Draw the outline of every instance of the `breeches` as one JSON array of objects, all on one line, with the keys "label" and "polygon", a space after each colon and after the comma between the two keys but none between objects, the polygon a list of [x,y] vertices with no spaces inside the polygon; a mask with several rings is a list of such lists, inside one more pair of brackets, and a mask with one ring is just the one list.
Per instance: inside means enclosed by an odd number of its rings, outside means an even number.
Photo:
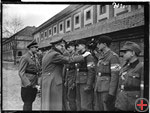
[{"label": "breeches", "polygon": [[23,110],[32,110],[32,104],[35,100],[37,92],[37,89],[36,88],[28,87],[22,87],[21,90],[21,97],[24,103]]}]

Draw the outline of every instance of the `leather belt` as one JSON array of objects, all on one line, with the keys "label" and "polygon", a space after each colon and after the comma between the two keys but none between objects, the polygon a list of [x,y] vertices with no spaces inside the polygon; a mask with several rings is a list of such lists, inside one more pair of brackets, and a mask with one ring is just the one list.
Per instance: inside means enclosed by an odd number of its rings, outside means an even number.
[{"label": "leather belt", "polygon": [[140,87],[126,87],[123,85],[121,85],[120,88],[121,90],[128,91],[140,91]]},{"label": "leather belt", "polygon": [[108,73],[101,73],[99,72],[97,76],[99,77],[106,76],[110,76],[110,74]]},{"label": "leather belt", "polygon": [[68,68],[68,72],[69,71],[75,70],[75,68]]},{"label": "leather belt", "polygon": [[87,72],[87,69],[79,69],[79,72]]},{"label": "leather belt", "polygon": [[37,73],[38,72],[26,70],[25,73],[36,75]]},{"label": "leather belt", "polygon": [[34,72],[26,72],[27,74],[31,74],[36,75],[38,73]]}]

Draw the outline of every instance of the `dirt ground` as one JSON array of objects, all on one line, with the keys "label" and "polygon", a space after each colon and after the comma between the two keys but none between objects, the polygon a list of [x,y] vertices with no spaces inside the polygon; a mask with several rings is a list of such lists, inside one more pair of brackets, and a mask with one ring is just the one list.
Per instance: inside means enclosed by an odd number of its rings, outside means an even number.
[{"label": "dirt ground", "polygon": [[[18,71],[17,66],[14,66],[13,63],[3,62],[2,75],[3,78],[2,81],[3,82],[2,87],[3,88],[2,91],[3,95],[2,93],[2,109],[5,110],[22,110],[23,106],[23,103],[21,99],[21,93],[20,95],[21,90],[20,83],[21,85],[20,79],[18,73]],[[33,104],[33,110],[40,110],[40,97],[37,96],[35,102]]]}]

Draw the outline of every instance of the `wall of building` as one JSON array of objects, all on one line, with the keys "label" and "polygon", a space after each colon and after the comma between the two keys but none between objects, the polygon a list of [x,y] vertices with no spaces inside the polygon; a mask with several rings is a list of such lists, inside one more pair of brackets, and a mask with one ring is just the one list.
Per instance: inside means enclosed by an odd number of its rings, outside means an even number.
[{"label": "wall of building", "polygon": [[[96,33],[101,32],[105,33],[107,32],[111,32],[114,30],[121,30],[123,26],[125,30],[126,28],[130,27],[134,27],[137,26],[137,23],[134,23],[134,20],[137,20],[137,22],[139,17],[141,20],[138,20],[141,21],[142,19],[141,18],[145,17],[142,15],[138,16],[134,16],[134,14],[129,14],[130,12],[132,13],[136,12],[134,13],[140,12],[136,10],[139,10],[144,7],[140,5],[134,6],[136,5],[126,5],[124,9],[120,8],[114,8],[114,6],[112,5],[106,5],[106,11],[105,13],[98,16],[98,15],[100,12],[101,11],[97,9],[101,6],[99,5],[84,5],[81,7],[76,9],[72,12],[69,13],[71,14],[67,14],[62,17],[62,15],[57,19],[56,17],[56,20],[60,20],[58,21],[54,21],[53,24],[48,25],[42,29],[38,32],[36,33],[40,33],[40,37],[39,37],[41,42],[45,40],[48,41],[49,41],[54,37],[55,39],[55,35],[66,35],[73,34],[77,35],[79,30],[80,31],[83,32],[76,36],[74,37],[77,37],[85,34],[94,35],[99,35]],[[85,25],[85,16],[86,18],[85,12],[86,12],[90,9],[92,9],[91,12],[93,16],[90,18],[92,18],[91,23]],[[75,29],[74,23],[75,15],[76,15],[79,14],[81,19],[80,26],[76,28]],[[71,29],[67,31],[66,30],[66,22],[70,17],[71,23]],[[59,25],[62,21],[63,23],[63,32],[59,33]],[[53,32],[54,29],[52,28],[56,27],[57,25],[57,34],[54,35]],[[51,29],[52,35],[49,36],[48,33],[49,35],[48,30]],[[109,21],[115,21],[112,23],[107,25],[106,23]],[[129,19],[125,19],[129,16],[127,15],[132,15]],[[92,26],[93,26],[93,30],[92,32],[90,28]],[[97,24],[99,24],[99,27],[97,27]],[[104,26],[105,28],[105,29],[103,28]],[[89,29],[89,31],[86,30]],[[140,23],[143,24],[145,23]],[[129,25],[131,26],[126,26]],[[81,31],[86,31],[84,32]],[[38,38],[37,40],[39,40]],[[106,26],[108,27],[105,27]]]},{"label": "wall of building", "polygon": [[28,27],[27,25],[27,27],[19,31],[18,33],[14,34],[14,35],[3,42],[3,60],[12,61],[16,62],[15,61],[17,60],[18,61],[21,56],[27,52],[27,46],[33,39],[32,35],[31,35],[35,29],[35,27]]},{"label": "wall of building", "polygon": [[13,50],[9,50],[11,51],[5,51],[7,52],[3,53],[3,55],[2,59],[6,61],[13,61],[14,59],[13,54]]},{"label": "wall of building", "polygon": [[[60,14],[60,18],[55,19],[60,21],[54,21],[53,24],[50,24],[45,27],[36,33],[35,35],[41,33],[39,34],[43,33],[43,37],[40,36],[38,40],[40,40],[40,45],[44,44],[43,47],[47,44],[43,42],[50,42],[53,38],[57,38],[57,36],[61,36],[66,40],[78,40],[84,38],[88,39],[89,38],[93,38],[96,36],[104,34],[112,37],[114,41],[113,42],[111,46],[111,49],[115,51],[121,58],[122,56],[119,51],[120,49],[126,41],[132,41],[138,43],[141,47],[142,52],[140,56],[140,58],[143,62],[143,58],[144,54],[143,55],[144,47],[144,6],[140,5],[128,5],[124,7],[126,8],[119,8],[113,5],[106,5],[105,13],[101,14],[99,15],[100,11],[102,13],[102,11],[98,9],[102,6],[100,5],[84,5],[80,7],[69,13],[65,12],[68,13],[62,17]],[[91,21],[86,23],[85,21],[86,13],[84,13],[88,11],[92,8],[91,12],[93,12],[91,17],[92,19]],[[80,25],[76,27],[74,24],[74,20],[76,16],[77,15],[81,15],[79,16],[81,20],[79,21]],[[70,17],[71,23],[71,29],[68,31],[66,31],[66,22]],[[59,33],[59,24],[61,23],[64,22],[63,27],[63,33]],[[57,25],[57,34],[53,35],[53,27]],[[48,36],[48,31],[50,27],[52,34],[52,35]],[[47,32],[47,37],[44,37],[44,32]]]}]

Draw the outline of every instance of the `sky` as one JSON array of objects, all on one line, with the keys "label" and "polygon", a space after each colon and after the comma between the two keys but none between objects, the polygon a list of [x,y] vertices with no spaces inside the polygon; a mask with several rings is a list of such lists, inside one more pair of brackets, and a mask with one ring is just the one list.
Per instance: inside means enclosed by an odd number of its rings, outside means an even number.
[{"label": "sky", "polygon": [[57,4],[56,5],[54,4],[2,4],[4,5],[3,12],[3,17],[7,17],[7,19],[15,16],[19,17],[23,22],[24,26],[33,26],[37,27],[41,25],[41,24],[45,22],[52,17],[70,5],[68,4],[59,4],[61,5]]}]

